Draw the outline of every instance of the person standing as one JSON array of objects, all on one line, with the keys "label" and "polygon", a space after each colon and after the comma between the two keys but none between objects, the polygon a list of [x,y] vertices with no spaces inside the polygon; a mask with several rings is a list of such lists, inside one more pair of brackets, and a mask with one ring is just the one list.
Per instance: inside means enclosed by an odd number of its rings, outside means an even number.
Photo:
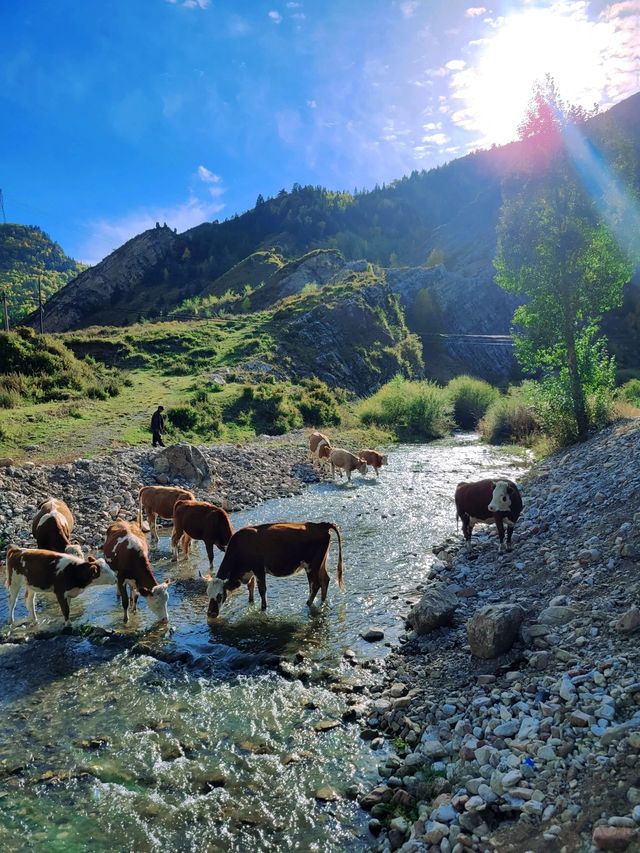
[{"label": "person standing", "polygon": [[154,413],[153,413],[151,421],[152,441],[152,446],[155,447],[160,446],[164,447],[165,445],[162,439],[162,435],[165,431],[165,424],[163,415],[164,407],[160,404]]}]

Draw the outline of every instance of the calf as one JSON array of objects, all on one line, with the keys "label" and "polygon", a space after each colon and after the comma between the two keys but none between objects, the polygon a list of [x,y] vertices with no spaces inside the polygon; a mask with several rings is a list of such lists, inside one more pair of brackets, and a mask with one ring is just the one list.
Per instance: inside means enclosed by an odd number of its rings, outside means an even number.
[{"label": "calf", "polygon": [[209,563],[209,570],[213,571],[213,548],[215,544],[224,553],[233,533],[233,527],[228,515],[225,510],[210,503],[193,500],[180,500],[174,505],[173,520],[174,525],[171,543],[174,559],[178,560],[178,545],[179,541],[185,556],[188,556],[191,540],[195,539],[204,541]]},{"label": "calf", "polygon": [[195,500],[195,495],[190,491],[179,487],[159,486],[145,486],[140,489],[138,496],[138,513],[137,522],[141,527],[143,520],[143,510],[149,524],[152,542],[158,543],[158,537],[156,525],[156,518],[172,519],[174,506],[177,500]]},{"label": "calf", "polygon": [[309,597],[306,605],[311,606],[320,589],[322,602],[326,600],[329,578],[326,567],[331,538],[330,534],[333,530],[338,538],[339,554],[337,568],[337,578],[340,590],[344,590],[341,534],[337,526],[328,522],[282,522],[241,528],[232,537],[215,579],[210,576],[205,577],[209,599],[208,618],[217,618],[221,604],[245,582],[249,590],[249,601],[253,601],[253,589],[256,579],[261,599],[261,610],[267,610],[266,587],[266,573],[276,577],[285,577],[295,574],[302,569],[306,570],[309,586]]},{"label": "calf", "polygon": [[13,626],[16,601],[22,585],[26,587],[25,597],[32,621],[37,624],[35,602],[37,593],[55,593],[67,627],[70,623],[69,599],[76,597],[91,584],[116,584],[116,577],[104,560],[90,556],[86,559],[70,554],[66,554],[44,549],[27,549],[11,544],[8,549],[6,561],[7,573],[6,585],[9,591],[9,623]]},{"label": "calf", "polygon": [[354,454],[344,449],[336,448],[331,450],[329,457],[333,479],[335,479],[335,473],[336,469],[346,472],[348,481],[351,482],[351,475],[352,471],[356,470],[364,476],[367,472],[367,463],[359,458]]},{"label": "calf", "polygon": [[107,531],[103,551],[108,562],[116,574],[118,591],[121,598],[124,611],[124,623],[128,622],[129,601],[127,587],[131,589],[131,610],[136,613],[138,594],[142,595],[157,618],[168,622],[168,588],[170,581],[159,584],[153,574],[148,557],[148,548],[146,538],[138,523],[119,520],[110,525]]},{"label": "calf", "polygon": [[505,479],[497,480],[486,479],[476,482],[458,484],[455,494],[457,517],[462,520],[464,537],[469,548],[473,528],[476,523],[495,524],[498,532],[500,554],[504,551],[505,526],[507,527],[506,550],[511,551],[511,542],[514,526],[520,516],[523,505],[520,493],[515,483]]},{"label": "calf", "polygon": [[374,468],[377,478],[379,475],[379,470],[381,466],[388,464],[388,457],[374,450],[366,449],[358,452],[358,458]]},{"label": "calf", "polygon": [[80,545],[70,543],[70,536],[74,526],[74,521],[72,513],[64,501],[54,498],[48,498],[39,505],[37,513],[32,523],[32,534],[36,541],[38,548],[58,552],[74,554],[80,558],[85,559]]}]

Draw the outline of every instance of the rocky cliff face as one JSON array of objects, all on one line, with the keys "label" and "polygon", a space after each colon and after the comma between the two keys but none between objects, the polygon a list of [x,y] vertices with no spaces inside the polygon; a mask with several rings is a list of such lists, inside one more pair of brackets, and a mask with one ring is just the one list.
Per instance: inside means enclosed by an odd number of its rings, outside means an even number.
[{"label": "rocky cliff face", "polygon": [[406,327],[395,296],[383,280],[354,290],[337,298],[329,295],[309,308],[293,315],[287,309],[275,314],[274,321],[281,328],[279,352],[291,375],[300,378],[317,376],[333,387],[342,387],[361,395],[370,394],[397,373],[418,377],[424,375],[419,343]]},{"label": "rocky cliff face", "polygon": [[[176,235],[167,227],[147,230],[126,243],[94,267],[89,268],[56,293],[45,305],[45,326],[47,331],[61,332],[80,328],[95,324],[118,324],[114,319],[119,301],[125,303],[141,286],[149,269],[162,263],[174,246]],[[35,326],[38,319],[34,313],[27,320],[27,324]]]}]

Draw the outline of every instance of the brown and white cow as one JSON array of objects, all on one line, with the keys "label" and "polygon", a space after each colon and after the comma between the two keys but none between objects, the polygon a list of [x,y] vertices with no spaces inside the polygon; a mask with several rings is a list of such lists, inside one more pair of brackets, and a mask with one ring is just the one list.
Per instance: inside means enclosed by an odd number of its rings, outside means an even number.
[{"label": "brown and white cow", "polygon": [[152,542],[157,543],[158,539],[156,524],[156,518],[172,519],[174,506],[178,500],[195,500],[195,495],[190,491],[179,487],[163,486],[145,486],[140,489],[138,497],[138,512],[137,523],[141,526],[143,522],[143,511],[149,524]]},{"label": "brown and white cow", "polygon": [[326,569],[332,530],[337,535],[339,550],[337,578],[340,590],[344,590],[342,550],[342,540],[338,526],[329,522],[281,522],[246,527],[239,530],[232,537],[216,577],[205,577],[209,599],[208,618],[218,617],[221,604],[244,583],[249,588],[249,602],[253,601],[253,588],[256,580],[261,599],[261,610],[267,610],[266,574],[276,577],[286,577],[305,569],[309,585],[308,607],[312,605],[318,591],[321,591],[321,601],[325,602],[330,578]]},{"label": "brown and white cow", "polygon": [[310,457],[313,462],[317,461],[323,470],[328,463],[332,448],[329,439],[323,433],[316,431],[309,436],[309,441]]},{"label": "brown and white cow", "polygon": [[368,449],[358,451],[358,458],[365,462],[369,465],[374,468],[377,478],[379,475],[379,469],[384,465],[388,464],[388,457],[374,450]]},{"label": "brown and white cow", "polygon": [[352,471],[357,471],[364,476],[367,472],[367,463],[354,454],[346,450],[339,448],[335,448],[331,450],[329,458],[333,479],[335,479],[335,471],[339,470],[341,477],[343,469],[346,472],[348,481],[351,482],[351,475]]},{"label": "brown and white cow", "polygon": [[476,523],[495,524],[498,532],[500,553],[504,552],[505,525],[507,529],[506,540],[506,550],[511,552],[511,541],[514,527],[521,513],[523,505],[521,495],[515,483],[505,479],[485,479],[477,482],[458,484],[455,494],[457,517],[462,520],[464,538],[469,548],[473,528]]},{"label": "brown and white cow", "polygon": [[148,556],[148,547],[145,535],[137,523],[118,520],[108,527],[103,551],[107,561],[116,574],[118,592],[121,598],[124,611],[124,623],[128,622],[129,601],[127,587],[131,590],[131,610],[136,613],[138,595],[141,594],[158,620],[168,621],[168,588],[170,581],[159,584],[152,572]]},{"label": "brown and white cow", "polygon": [[70,536],[74,526],[74,519],[70,509],[64,501],[54,498],[49,498],[40,504],[32,523],[32,534],[36,541],[38,548],[63,553],[72,553],[84,560],[84,556],[80,545],[70,543]]},{"label": "brown and white cow", "polygon": [[31,549],[10,545],[8,549],[6,561],[7,573],[6,585],[9,591],[9,624],[13,624],[16,601],[21,588],[26,587],[25,598],[32,621],[37,624],[35,608],[36,593],[51,593],[55,594],[65,620],[65,625],[70,625],[70,613],[69,600],[79,595],[91,584],[116,584],[116,576],[104,560],[90,556],[86,558],[44,549]]},{"label": "brown and white cow", "polygon": [[178,542],[187,558],[192,538],[204,541],[209,563],[209,570],[213,572],[213,549],[215,544],[224,553],[234,531],[231,521],[225,510],[211,503],[193,500],[184,501],[180,500],[174,505],[173,522],[174,526],[171,542],[174,560],[178,561]]}]

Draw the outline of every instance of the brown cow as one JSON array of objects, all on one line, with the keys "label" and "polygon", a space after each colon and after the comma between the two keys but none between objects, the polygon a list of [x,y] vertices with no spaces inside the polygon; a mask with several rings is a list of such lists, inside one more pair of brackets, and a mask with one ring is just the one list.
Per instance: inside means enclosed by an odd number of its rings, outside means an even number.
[{"label": "brown cow", "polygon": [[374,468],[377,478],[379,475],[379,470],[381,466],[388,464],[388,457],[374,450],[368,449],[358,451],[358,458]]},{"label": "brown cow", "polygon": [[323,434],[316,431],[309,436],[310,454],[311,460],[319,463],[321,470],[324,470],[328,463],[330,454],[332,449],[329,439]]},{"label": "brown cow", "polygon": [[312,458],[316,458],[318,446],[323,442],[330,445],[330,442],[327,436],[322,433],[318,431],[313,431],[309,436],[309,451]]},{"label": "brown cow", "polygon": [[169,581],[159,584],[153,574],[149,561],[146,537],[137,523],[118,520],[110,525],[107,531],[103,551],[108,562],[117,575],[117,585],[124,611],[124,623],[128,622],[129,601],[126,586],[131,590],[131,611],[136,613],[138,594],[142,595],[157,618],[168,622],[168,591]]},{"label": "brown cow", "polygon": [[156,518],[172,519],[174,506],[177,500],[195,500],[195,495],[190,491],[179,487],[161,486],[145,486],[140,489],[138,499],[139,506],[137,522],[141,527],[143,518],[143,510],[149,524],[152,542],[157,543],[158,539],[156,524]]},{"label": "brown cow", "polygon": [[352,471],[356,470],[364,476],[367,472],[367,463],[359,458],[354,454],[346,450],[339,448],[335,448],[330,451],[329,461],[331,465],[332,476],[335,480],[335,472],[337,468],[340,472],[340,476],[343,469],[346,472],[348,481],[351,482],[351,475]]},{"label": "brown cow", "polygon": [[215,579],[210,576],[205,577],[209,599],[208,616],[214,618],[218,617],[220,606],[230,593],[234,592],[244,583],[249,587],[249,602],[253,601],[253,584],[257,581],[262,611],[267,609],[266,586],[266,573],[276,577],[287,577],[303,569],[307,572],[310,593],[306,605],[311,606],[319,589],[323,603],[326,599],[329,579],[326,567],[332,529],[336,533],[339,547],[337,578],[340,590],[344,590],[341,534],[337,526],[328,522],[280,522],[242,528],[233,535]]},{"label": "brown cow", "polygon": [[32,534],[36,541],[38,548],[63,553],[71,553],[83,559],[85,559],[80,545],[70,543],[70,536],[74,526],[74,521],[72,513],[64,501],[54,498],[48,498],[39,505],[37,513],[32,522]]},{"label": "brown cow", "polygon": [[209,570],[213,571],[213,549],[214,545],[224,552],[234,531],[231,521],[225,510],[207,502],[191,500],[186,501],[180,500],[174,506],[173,520],[174,526],[171,542],[174,560],[178,561],[178,545],[179,541],[185,556],[188,557],[191,540],[195,539],[204,541],[209,563]]},{"label": "brown cow", "polygon": [[26,586],[25,598],[32,621],[36,624],[35,602],[37,593],[55,593],[67,626],[70,624],[70,613],[69,600],[81,594],[84,589],[92,583],[101,584],[116,584],[116,576],[103,560],[90,556],[85,558],[44,549],[27,549],[11,544],[8,549],[6,561],[7,573],[6,585],[9,591],[9,624],[13,625],[15,608],[18,595],[22,586]]},{"label": "brown cow", "polygon": [[496,524],[499,538],[499,552],[504,553],[504,527],[507,527],[506,550],[511,552],[511,541],[514,527],[521,513],[523,505],[521,496],[515,483],[505,479],[494,480],[487,479],[475,482],[458,484],[455,494],[457,517],[462,520],[464,537],[469,548],[473,528],[476,523]]}]

